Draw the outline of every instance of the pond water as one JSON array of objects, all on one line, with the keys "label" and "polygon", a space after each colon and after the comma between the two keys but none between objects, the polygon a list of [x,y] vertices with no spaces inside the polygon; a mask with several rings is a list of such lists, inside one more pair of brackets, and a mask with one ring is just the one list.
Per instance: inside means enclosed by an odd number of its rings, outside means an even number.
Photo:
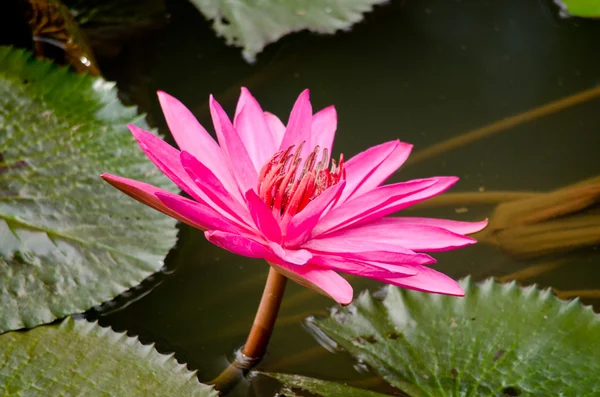
[{"label": "pond water", "polygon": [[[557,8],[547,0],[470,0],[394,1],[371,12],[363,23],[335,36],[319,36],[306,33],[295,34],[269,46],[252,66],[242,60],[239,49],[229,48],[213,34],[207,22],[185,0],[168,1],[170,20],[154,39],[134,42],[117,57],[101,64],[108,79],[117,79],[123,98],[148,112],[150,121],[168,135],[154,92],[159,89],[169,92],[192,109],[205,127],[211,128],[206,101],[210,92],[232,113],[240,86],[248,86],[264,108],[285,119],[299,91],[309,87],[314,108],[335,104],[340,120],[333,155],[343,152],[347,158],[372,145],[397,138],[415,144],[415,153],[474,129],[593,87],[600,83],[600,22],[559,18]],[[264,262],[238,257],[206,242],[201,232],[180,225],[179,243],[166,259],[165,270],[136,289],[88,314],[104,324],[139,336],[143,342],[155,342],[160,352],[176,352],[176,357],[198,371],[200,380],[210,380],[222,370],[248,333],[268,269]],[[473,142],[405,165],[390,181],[438,175],[458,175],[462,179],[450,192],[547,192],[600,174],[600,99],[591,99]],[[572,251],[560,227],[537,240],[521,240],[531,254],[525,258],[485,242],[459,251],[435,254],[438,269],[456,278],[471,275],[476,279],[509,274],[533,265],[560,263],[560,267],[523,281],[564,290],[586,290],[600,288],[600,251],[596,245]],[[355,382],[375,376],[343,353],[330,354],[304,329],[302,320],[311,313],[324,314],[334,302],[290,283],[266,359],[259,365],[261,370],[297,373],[322,378]],[[435,216],[464,220],[479,220],[490,216],[496,204],[477,205],[455,200],[448,205],[413,209],[407,214],[417,216]],[[273,396],[272,384],[261,381],[240,385],[232,395]],[[353,278],[354,291],[380,287],[377,283]],[[546,255],[535,254],[536,249],[561,243],[566,247]],[[586,229],[586,234],[600,233],[596,219],[594,229]],[[585,303],[600,303],[589,297]]]}]

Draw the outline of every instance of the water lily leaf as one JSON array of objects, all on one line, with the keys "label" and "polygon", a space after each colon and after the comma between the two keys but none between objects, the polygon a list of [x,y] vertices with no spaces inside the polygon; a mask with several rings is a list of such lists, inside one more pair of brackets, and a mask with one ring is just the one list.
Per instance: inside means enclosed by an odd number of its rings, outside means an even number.
[{"label": "water lily leaf", "polygon": [[144,124],[134,109],[122,106],[111,83],[86,75],[79,75],[45,61],[34,61],[28,53],[0,46],[0,332],[38,325],[72,313],[81,312],[110,299],[139,283],[162,266],[162,261],[176,239],[175,221],[156,212],[128,198],[101,180],[100,173],[110,171],[167,188],[172,184],[143,157],[126,128],[126,123]]},{"label": "water lily leaf", "polygon": [[132,338],[84,320],[76,321],[68,317],[60,325],[44,326],[25,332],[10,332],[0,336],[0,355],[4,357],[0,367],[0,392],[6,396],[131,396],[135,395],[216,397],[217,393],[211,386],[200,384],[193,372],[177,362],[172,355],[161,355],[150,345],[142,345],[137,338]]},{"label": "water lily leaf", "polygon": [[[388,395],[362,389],[339,383],[315,379],[313,378],[296,375],[271,373],[260,373],[273,378],[279,381],[287,387],[292,389],[292,394],[295,389],[307,391],[313,394],[330,397],[387,397]],[[282,395],[287,395],[283,389],[282,391]]]},{"label": "water lily leaf", "polygon": [[[461,282],[467,296],[462,298],[428,294],[388,287],[385,299],[381,300],[365,292],[349,307],[336,309],[329,318],[317,320],[312,319],[308,322],[327,335],[357,359],[369,366],[393,386],[414,397],[435,396],[600,396],[600,378],[594,375],[600,371],[600,316],[577,301],[560,301],[548,290],[543,291],[533,287],[521,288],[514,283],[500,284],[489,280],[477,285],[468,279]],[[325,387],[320,391],[311,383],[311,392],[325,396],[332,396]]]},{"label": "water lily leaf", "polygon": [[600,2],[597,0],[555,0],[555,2],[566,14],[576,16],[583,17],[596,18],[600,18]]},{"label": "water lily leaf", "polygon": [[226,0],[190,0],[204,15],[208,19],[213,21],[213,27],[217,34],[225,38],[228,45],[243,47],[243,55],[249,62],[253,61],[256,55],[268,44],[276,41],[283,36],[289,33],[307,29],[313,32],[331,34],[339,30],[346,29],[363,19],[363,14],[370,11],[374,5],[385,2],[382,0],[278,0],[267,0],[263,1],[247,0],[232,1]]}]

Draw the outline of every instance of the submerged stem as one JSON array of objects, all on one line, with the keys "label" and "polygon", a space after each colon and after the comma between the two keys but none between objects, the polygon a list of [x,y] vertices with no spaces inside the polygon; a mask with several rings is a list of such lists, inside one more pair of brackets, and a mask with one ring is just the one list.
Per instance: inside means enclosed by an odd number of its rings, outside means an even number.
[{"label": "submerged stem", "polygon": [[429,147],[412,155],[406,164],[413,164],[418,162],[435,156],[445,152],[468,144],[520,125],[574,106],[596,98],[600,96],[600,85],[592,88],[588,89],[529,110],[519,114],[511,116],[465,133]]},{"label": "submerged stem", "polygon": [[234,360],[225,370],[209,383],[214,385],[216,389],[224,393],[232,389],[243,376],[246,373],[260,362],[264,355],[275,324],[285,289],[287,278],[271,267],[269,271],[262,297],[251,329],[245,344]]}]

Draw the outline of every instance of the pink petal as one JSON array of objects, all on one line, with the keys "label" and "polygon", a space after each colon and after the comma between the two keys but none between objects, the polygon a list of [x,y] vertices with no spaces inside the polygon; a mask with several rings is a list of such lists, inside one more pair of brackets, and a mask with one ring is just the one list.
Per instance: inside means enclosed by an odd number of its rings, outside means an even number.
[{"label": "pink petal", "polygon": [[270,131],[262,109],[257,101],[251,94],[247,88],[242,87],[240,97],[237,104],[234,120],[234,126],[246,148],[256,170],[259,172],[263,165],[277,152],[279,147],[274,136]]},{"label": "pink petal", "polygon": [[418,274],[414,276],[397,278],[389,278],[385,277],[381,278],[375,278],[379,281],[404,288],[423,292],[436,293],[457,296],[464,296],[464,292],[458,283],[451,278],[426,266],[420,266],[417,268]]},{"label": "pink petal", "polygon": [[341,199],[340,203],[361,195],[375,188],[381,184],[403,164],[409,156],[413,146],[396,140],[375,146],[349,159],[345,166],[346,170],[348,186]]},{"label": "pink petal", "polygon": [[317,245],[325,246],[329,244],[334,245],[341,240],[344,244],[367,247],[378,246],[382,244],[400,247],[414,251],[445,251],[477,243],[474,239],[442,228],[428,225],[390,223],[387,218],[358,226],[345,229],[335,233],[327,234],[322,238],[314,239],[304,245],[312,249]]},{"label": "pink petal", "polygon": [[282,121],[278,117],[273,114],[268,112],[264,112],[264,116],[276,144],[276,147],[279,148],[284,137],[286,128]]},{"label": "pink petal", "polygon": [[180,161],[180,152],[155,135],[136,126],[131,124],[127,125],[140,146],[148,157],[157,167],[162,172],[180,188],[187,193],[199,201],[203,201],[203,194],[183,168]]},{"label": "pink petal", "polygon": [[196,183],[189,175],[181,163],[180,156],[180,152],[156,136],[133,125],[128,126],[142,149],[155,165],[168,177],[183,190],[203,205],[210,206],[224,217],[240,224],[244,228],[244,222],[239,222],[239,216],[232,215],[231,211],[225,210],[215,203]]},{"label": "pink petal", "polygon": [[[312,113],[312,108],[309,97],[309,90],[304,90],[299,96],[292,109],[283,140],[282,141],[279,150],[285,150],[292,145],[296,145],[296,147],[303,142],[309,143],[311,141]],[[309,149],[305,143],[301,158],[306,158],[306,154],[311,152],[312,148]]]},{"label": "pink petal", "polygon": [[274,254],[281,260],[294,265],[305,265],[312,259],[312,255],[309,251],[301,249],[287,249],[282,247],[278,244],[273,242],[269,242],[268,245],[271,249]]},{"label": "pink petal", "polygon": [[188,152],[198,159],[201,159],[202,163],[213,172],[231,194],[239,195],[236,183],[227,166],[226,160],[219,146],[209,134],[199,123],[191,111],[175,98],[162,91],[158,91],[158,98],[168,125],[171,132],[180,149]]},{"label": "pink petal", "polygon": [[211,95],[209,100],[211,115],[219,143],[226,155],[230,168],[233,172],[236,180],[241,191],[245,192],[250,189],[255,189],[258,181],[258,172],[254,166],[246,148],[225,112],[215,99]]},{"label": "pink petal", "polygon": [[214,175],[210,169],[200,162],[192,155],[182,150],[180,155],[181,163],[184,169],[197,186],[204,194],[211,205],[220,209],[220,213],[229,215],[228,218],[236,220],[248,227],[252,222],[249,216],[249,212],[245,205],[240,204],[236,199],[232,197],[222,184],[220,180]]},{"label": "pink petal", "polygon": [[330,106],[325,108],[314,115],[312,121],[312,127],[311,140],[307,144],[307,148],[310,153],[316,146],[320,147],[321,151],[327,149],[329,158],[332,158],[332,148],[336,130],[337,128],[337,114],[334,106]]},{"label": "pink petal", "polygon": [[286,245],[292,247],[303,243],[309,236],[323,214],[330,206],[330,204],[339,198],[344,189],[345,181],[341,182],[328,188],[307,205],[302,211],[294,216],[287,227],[286,234]]},{"label": "pink petal", "polygon": [[455,233],[465,235],[475,233],[482,230],[487,226],[488,222],[487,220],[476,222],[469,222],[432,218],[408,217],[387,217],[376,221],[381,225],[387,225],[391,226],[396,225],[400,227],[407,224],[414,225],[425,225],[437,227],[445,229]]},{"label": "pink petal", "polygon": [[106,173],[101,175],[104,180],[123,192],[136,200],[149,206],[165,214],[184,222],[187,222],[179,218],[180,215],[167,207],[155,196],[155,193],[160,192],[169,193],[169,192],[151,185],[138,181]]},{"label": "pink petal", "polygon": [[[203,230],[218,227],[224,230],[236,231],[237,229],[209,207],[204,206],[180,196],[145,183],[109,174],[103,174],[102,178],[112,185],[133,198],[161,212],[193,227]],[[191,206],[194,210],[181,210]],[[161,198],[168,198],[165,203]]]},{"label": "pink petal", "polygon": [[193,227],[203,230],[208,230],[217,229],[237,233],[241,232],[239,227],[223,217],[211,207],[200,204],[184,197],[167,192],[156,192],[155,195],[158,200],[173,213],[177,214],[175,218]]},{"label": "pink petal", "polygon": [[362,223],[373,221],[444,192],[458,181],[458,177],[436,177],[428,179],[416,180],[403,183],[382,186],[340,205],[328,213],[315,228],[313,236],[328,233]]},{"label": "pink petal", "polygon": [[429,178],[382,186],[371,191],[354,199],[338,205],[323,217],[313,231],[313,236],[317,236],[321,234],[334,231],[350,225],[357,222],[381,209],[393,206],[397,203],[402,203],[404,199],[409,198],[420,192],[428,189],[435,185],[439,182],[438,178]]},{"label": "pink petal", "polygon": [[312,239],[303,244],[301,248],[308,249],[316,255],[320,253],[327,253],[352,259],[382,262],[383,263],[407,265],[435,263],[435,259],[425,254],[416,253],[408,248],[401,246],[366,238],[363,240],[351,239],[347,238],[341,232],[338,236]]},{"label": "pink petal", "polygon": [[216,230],[210,230],[205,232],[205,236],[207,240],[216,245],[235,254],[252,258],[268,258],[273,256],[273,255],[270,249],[264,245],[256,241],[234,233],[229,233]]},{"label": "pink petal", "polygon": [[314,266],[307,265],[303,266],[297,266],[284,263],[277,264],[270,263],[277,271],[301,285],[313,290],[319,293],[330,297],[342,305],[346,305],[352,302],[353,296],[353,291],[351,285],[342,277],[333,270],[324,269]]},{"label": "pink petal", "polygon": [[279,224],[273,215],[272,211],[253,190],[248,190],[245,195],[250,213],[255,225],[266,239],[273,242],[280,243],[282,239],[282,233]]},{"label": "pink petal", "polygon": [[357,276],[369,278],[380,277],[403,277],[416,275],[417,271],[410,266],[379,264],[381,263],[356,260],[350,260],[344,257],[328,256],[319,255],[313,257],[310,263],[333,270]]}]

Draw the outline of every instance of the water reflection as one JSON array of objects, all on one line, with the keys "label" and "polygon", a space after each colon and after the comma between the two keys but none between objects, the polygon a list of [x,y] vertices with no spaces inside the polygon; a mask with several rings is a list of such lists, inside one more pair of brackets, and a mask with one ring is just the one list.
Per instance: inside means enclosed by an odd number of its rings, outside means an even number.
[{"label": "water reflection", "polygon": [[[126,66],[133,52],[105,74],[119,79],[120,86],[149,112],[153,121],[165,127],[153,92],[159,88],[176,96],[193,109],[204,125],[211,125],[204,101],[210,92],[231,112],[241,84],[249,86],[265,108],[285,118],[298,91],[310,86],[315,109],[334,103],[340,116],[335,152],[351,155],[379,142],[398,138],[415,144],[416,152],[477,128],[593,87],[600,82],[600,55],[596,49],[600,25],[592,21],[559,19],[551,2],[514,0],[498,2],[440,0],[392,2],[368,16],[367,22],[331,38],[300,33],[268,48],[255,66],[244,64],[237,49],[227,48],[184,0],[171,3],[171,22],[161,39],[143,49],[149,75],[138,76]],[[508,276],[563,290],[587,290],[589,303],[600,302],[591,290],[600,289],[600,254],[598,250],[598,190],[594,187],[566,197],[554,194],[562,188],[600,175],[597,151],[600,144],[600,100],[594,99],[459,147],[408,165],[391,178],[393,182],[431,175],[459,175],[462,181],[440,202],[407,211],[408,215],[473,220],[490,217],[495,224],[482,238],[486,242],[463,250],[435,254],[440,270],[456,278],[471,274],[475,279]],[[201,233],[182,226],[179,244],[166,261],[173,274],[162,274],[150,293],[120,310],[100,317],[100,323],[140,335],[143,342],[156,341],[159,351],[174,352],[205,380],[216,376],[244,340],[259,300],[268,267],[260,261],[241,258],[207,243]],[[312,313],[326,314],[333,301],[290,283],[269,352],[260,368],[334,379],[344,379],[376,386],[371,374],[358,373],[353,367],[355,363],[344,354],[330,354],[304,330],[301,319]],[[273,395],[268,381],[239,387],[237,394]],[[354,278],[355,291],[379,287],[376,283]]]}]

